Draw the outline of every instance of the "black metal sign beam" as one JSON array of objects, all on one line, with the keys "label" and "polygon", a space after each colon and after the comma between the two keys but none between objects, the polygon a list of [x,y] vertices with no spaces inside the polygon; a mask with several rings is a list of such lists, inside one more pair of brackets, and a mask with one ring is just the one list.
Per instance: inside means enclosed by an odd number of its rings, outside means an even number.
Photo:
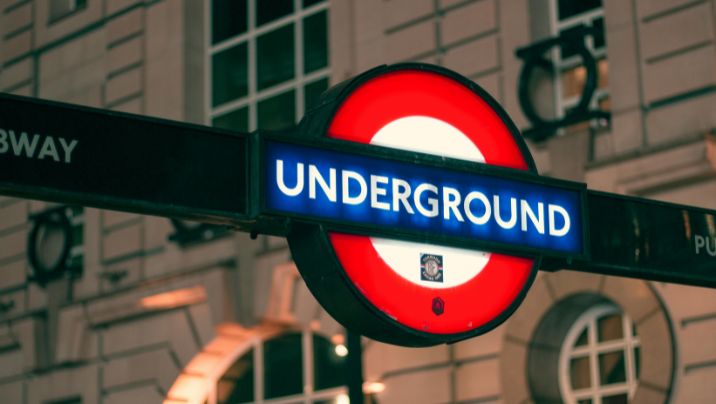
[{"label": "black metal sign beam", "polygon": [[[291,221],[310,220],[269,211],[261,202],[259,182],[266,180],[254,153],[260,151],[259,137],[247,134],[236,134],[212,128],[22,97],[0,94],[0,194],[41,199],[149,214],[194,219],[211,223],[230,223],[245,230],[284,234]],[[567,258],[532,250],[528,254],[552,255],[543,259],[543,269],[567,269],[635,278],[716,287],[716,211],[591,191],[586,191],[584,238],[589,255],[568,254]],[[396,156],[382,156],[389,160],[403,161],[407,158],[418,166],[441,168],[428,156],[413,154],[409,156],[393,151]],[[486,174],[500,174],[499,168],[481,167]],[[518,174],[512,174],[516,181],[529,181]],[[483,246],[485,240],[475,240],[475,246]],[[554,180],[541,178],[546,185]],[[306,147],[322,147],[305,142]]]},{"label": "black metal sign beam", "polygon": [[568,268],[588,272],[701,286],[716,287],[716,211],[689,206],[666,203],[645,199],[592,191],[587,191],[587,198],[591,256],[589,260],[577,260],[569,262],[561,259],[546,259],[542,263],[553,269]]},{"label": "black metal sign beam", "polygon": [[235,134],[200,126],[22,97],[0,94],[0,193],[10,195],[81,204],[90,206],[219,222],[231,217],[239,221],[247,215],[248,148],[247,135]]}]

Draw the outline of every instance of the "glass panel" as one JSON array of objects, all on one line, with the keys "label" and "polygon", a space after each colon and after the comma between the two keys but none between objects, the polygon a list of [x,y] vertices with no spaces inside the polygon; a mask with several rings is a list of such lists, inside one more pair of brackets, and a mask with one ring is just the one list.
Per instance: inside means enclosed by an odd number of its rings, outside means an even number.
[{"label": "glass panel", "polygon": [[[573,56],[577,55],[576,51],[571,48],[560,46],[560,56],[563,60]],[[572,32],[581,29],[581,26],[576,26],[562,31],[561,30],[560,35],[568,35]],[[579,42],[584,40],[584,36],[577,36],[576,42],[579,43]]]},{"label": "glass panel", "polygon": [[572,387],[574,389],[578,389],[587,388],[591,386],[590,370],[590,362],[589,357],[583,357],[579,358],[572,358],[570,365],[570,375]]},{"label": "glass panel", "polygon": [[304,100],[305,110],[307,111],[311,109],[317,105],[320,99],[320,95],[328,88],[328,79],[324,78],[313,82],[307,85],[304,90]]},{"label": "glass panel", "polygon": [[574,346],[577,347],[583,346],[587,345],[588,341],[588,337],[587,328],[585,328],[581,333],[577,339]]},{"label": "glass panel", "polygon": [[265,398],[272,398],[303,393],[302,340],[301,334],[288,334],[266,342],[264,346],[264,382]]},{"label": "glass panel", "polygon": [[248,107],[244,107],[233,111],[213,118],[212,125],[216,127],[233,130],[241,132],[248,132]]},{"label": "glass panel", "polygon": [[314,335],[313,338],[314,350],[313,354],[314,368],[314,384],[315,390],[320,390],[343,385],[346,383],[345,376],[346,356],[339,356],[336,352],[335,345],[326,339],[322,337]]},{"label": "glass panel", "polygon": [[602,385],[626,382],[624,355],[624,351],[618,351],[599,355],[600,381]]},{"label": "glass panel", "polygon": [[270,130],[282,130],[292,127],[295,123],[295,91],[292,90],[259,102],[258,105],[258,125],[259,129]]},{"label": "glass panel", "polygon": [[598,88],[606,88],[609,84],[609,74],[608,76],[609,69],[609,65],[607,59],[602,59],[597,62],[598,80]]},{"label": "glass panel", "polygon": [[212,45],[219,42],[247,31],[247,0],[212,0]]},{"label": "glass panel", "polygon": [[621,339],[623,338],[622,317],[620,314],[612,314],[599,318],[597,321],[598,341],[600,342]]},{"label": "glass panel", "polygon": [[323,2],[325,0],[303,0],[303,8],[307,8],[316,4]]},{"label": "glass panel", "polygon": [[616,395],[602,398],[602,404],[627,404],[628,402],[628,398],[627,394],[619,394],[621,395]]},{"label": "glass panel", "polygon": [[586,69],[582,66],[578,66],[561,72],[562,94],[563,98],[567,98],[581,96],[586,79]]},{"label": "glass panel", "polygon": [[304,52],[304,72],[309,73],[324,67],[328,65],[327,22],[327,12],[323,11],[308,17],[304,20],[304,36],[303,40]]},{"label": "glass panel", "polygon": [[212,105],[216,106],[231,100],[245,96],[248,92],[247,69],[247,46],[245,42],[239,45],[218,53],[213,56],[212,63],[212,78],[213,82],[212,89],[213,93],[212,98]]},{"label": "glass panel", "polygon": [[559,20],[563,20],[576,15],[601,7],[601,0],[558,0],[558,16]]},{"label": "glass panel", "polygon": [[219,380],[217,384],[217,402],[221,404],[250,402],[254,400],[254,360],[253,349],[246,353],[233,364]]},{"label": "glass panel", "polygon": [[636,347],[638,348],[634,348],[634,358],[635,372],[635,376],[637,380],[639,379],[640,371],[640,348]]},{"label": "glass panel", "polygon": [[259,90],[261,90],[290,79],[294,77],[294,34],[293,23],[260,36],[257,40],[257,85]]},{"label": "glass panel", "polygon": [[594,49],[599,49],[604,48],[606,44],[604,32],[604,18],[598,18],[593,21],[592,26],[597,30],[593,38]]},{"label": "glass panel", "polygon": [[583,400],[579,400],[578,399],[577,404],[592,404],[592,400],[590,399],[584,399]]},{"label": "glass panel", "polygon": [[256,25],[259,26],[290,14],[293,12],[293,0],[256,0]]}]

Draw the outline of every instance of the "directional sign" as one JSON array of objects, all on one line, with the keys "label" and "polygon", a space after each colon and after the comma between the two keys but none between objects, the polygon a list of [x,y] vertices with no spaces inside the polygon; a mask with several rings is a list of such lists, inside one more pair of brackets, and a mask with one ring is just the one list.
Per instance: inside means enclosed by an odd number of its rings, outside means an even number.
[{"label": "directional sign", "polygon": [[599,192],[589,191],[587,195],[589,210],[591,256],[589,260],[578,259],[568,264],[561,259],[550,259],[549,265],[615,275],[704,286],[716,287],[716,212],[704,209]]},{"label": "directional sign", "polygon": [[[307,226],[288,235],[289,245],[307,284],[322,305],[336,318],[351,328],[361,328],[363,333],[375,339],[406,345],[428,345],[461,339],[483,333],[499,325],[518,306],[534,278],[539,260],[538,255],[517,257],[477,250],[469,250],[428,243],[413,243],[382,237],[370,237],[327,231],[316,226]],[[483,163],[535,172],[534,164],[520,135],[504,111],[487,93],[473,83],[454,73],[434,66],[407,64],[375,69],[335,88],[323,96],[320,109],[306,116],[301,126],[305,136],[326,137],[444,156],[470,161],[476,167]],[[450,176],[438,180],[416,172],[416,179],[438,181],[442,185],[451,185]],[[461,179],[463,189],[468,190],[466,180]],[[505,218],[509,210],[501,210]]]},{"label": "directional sign", "polygon": [[473,82],[442,68],[419,63],[380,67],[330,89],[290,136],[265,133],[237,134],[206,127],[0,94],[0,193],[98,207],[227,224],[244,231],[287,236],[291,251],[305,282],[325,309],[350,330],[377,340],[407,346],[426,346],[463,339],[489,331],[505,320],[520,305],[539,267],[550,270],[566,269],[716,287],[716,211],[589,191],[581,184],[540,177],[519,132],[499,105]]},{"label": "directional sign", "polygon": [[89,108],[0,94],[0,193],[140,212],[209,220],[218,217],[244,218],[247,213],[247,134],[233,134],[210,128]]}]

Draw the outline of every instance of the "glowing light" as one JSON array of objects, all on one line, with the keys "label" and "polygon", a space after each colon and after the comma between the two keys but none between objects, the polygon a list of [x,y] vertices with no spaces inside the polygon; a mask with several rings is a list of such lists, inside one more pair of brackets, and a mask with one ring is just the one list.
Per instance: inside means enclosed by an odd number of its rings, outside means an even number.
[{"label": "glowing light", "polygon": [[334,350],[337,356],[338,355],[340,357],[344,357],[348,355],[348,350],[346,346],[342,344],[339,344],[335,346]]},{"label": "glowing light", "polygon": [[339,333],[340,334],[335,334],[331,336],[330,340],[334,345],[345,344],[345,337],[344,335]]},{"label": "glowing light", "polygon": [[362,387],[364,395],[365,394],[373,394],[380,393],[384,391],[386,387],[384,383],[382,382],[365,382]]},{"label": "glowing light", "polygon": [[173,290],[145,297],[139,300],[140,306],[146,309],[157,310],[174,308],[198,303],[206,300],[206,292],[204,286],[196,286],[187,288]]},{"label": "glowing light", "polygon": [[337,396],[335,402],[337,404],[350,404],[350,400],[348,396],[345,394],[341,394]]}]

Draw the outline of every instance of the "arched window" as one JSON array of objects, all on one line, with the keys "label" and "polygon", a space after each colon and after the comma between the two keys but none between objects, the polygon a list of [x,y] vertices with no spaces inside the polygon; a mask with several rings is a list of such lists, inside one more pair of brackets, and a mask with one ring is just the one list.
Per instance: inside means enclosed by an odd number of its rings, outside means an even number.
[{"label": "arched window", "polygon": [[262,342],[258,342],[234,362],[219,380],[216,387],[216,403],[222,404],[247,403],[285,404],[300,403],[322,403],[342,404],[347,402],[345,383],[345,367],[347,351],[341,340],[331,341],[309,331],[284,334]]},{"label": "arched window", "polygon": [[578,318],[567,334],[561,349],[559,360],[559,381],[562,398],[567,404],[613,404],[628,403],[635,392],[638,384],[639,370],[639,348],[640,344],[635,327],[630,318],[615,305],[608,303],[602,303],[587,310]]}]

